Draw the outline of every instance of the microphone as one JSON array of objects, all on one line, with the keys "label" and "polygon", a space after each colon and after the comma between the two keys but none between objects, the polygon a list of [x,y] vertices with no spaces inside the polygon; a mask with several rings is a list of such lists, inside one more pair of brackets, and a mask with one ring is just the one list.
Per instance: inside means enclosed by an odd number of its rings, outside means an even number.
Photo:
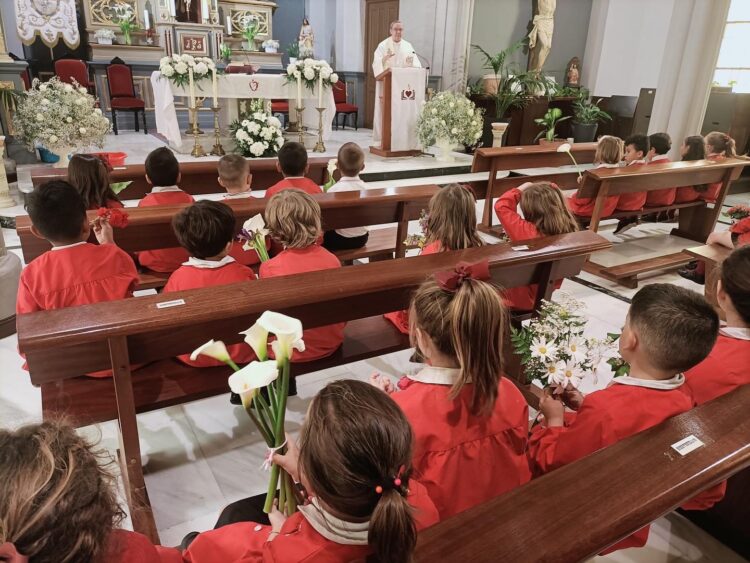
[{"label": "microphone", "polygon": [[422,67],[429,71],[431,67],[430,68],[430,64],[429,60],[422,56],[421,56],[413,50],[412,54],[416,56],[422,65]]}]

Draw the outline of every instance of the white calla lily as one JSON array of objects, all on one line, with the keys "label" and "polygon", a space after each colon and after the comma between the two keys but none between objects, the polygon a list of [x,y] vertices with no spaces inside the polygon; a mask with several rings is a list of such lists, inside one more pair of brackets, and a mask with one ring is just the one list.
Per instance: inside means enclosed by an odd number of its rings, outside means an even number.
[{"label": "white calla lily", "polygon": [[305,347],[302,338],[303,332],[302,323],[297,319],[278,313],[270,311],[265,311],[259,318],[257,323],[270,333],[276,335],[277,340],[271,345],[278,362],[292,358],[293,350],[304,351]]},{"label": "white calla lily", "polygon": [[245,221],[243,225],[243,229],[249,233],[259,233],[264,236],[268,234],[265,223],[263,217],[259,214],[257,214],[246,221]]},{"label": "white calla lily", "polygon": [[245,337],[245,341],[254,351],[259,360],[264,361],[268,358],[267,349],[268,331],[257,323],[246,330],[241,332]]},{"label": "white calla lily", "polygon": [[557,151],[558,152],[560,153],[565,152],[569,152],[571,151],[571,147],[570,143],[565,142],[558,146]]},{"label": "white calla lily", "polygon": [[254,361],[232,374],[228,379],[228,383],[231,391],[239,395],[245,404],[247,399],[252,397],[257,390],[267,386],[278,378],[279,373],[275,361]]},{"label": "white calla lily", "polygon": [[215,341],[212,339],[193,351],[190,356],[191,361],[195,361],[199,355],[204,355],[225,363],[229,363],[231,360],[227,349],[225,345],[222,341]]}]

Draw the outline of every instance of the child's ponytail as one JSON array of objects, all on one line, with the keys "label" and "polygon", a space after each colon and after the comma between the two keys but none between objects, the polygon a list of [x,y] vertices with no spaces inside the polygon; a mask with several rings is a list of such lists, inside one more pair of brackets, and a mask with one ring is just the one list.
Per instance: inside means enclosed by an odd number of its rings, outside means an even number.
[{"label": "child's ponytail", "polygon": [[416,545],[417,537],[416,525],[412,513],[413,512],[404,495],[406,488],[402,484],[400,487],[384,488],[379,501],[375,507],[370,520],[368,543],[373,549],[376,561],[384,563],[410,563]]},{"label": "child's ponytail", "polygon": [[714,154],[718,154],[729,158],[733,158],[737,157],[736,150],[736,141],[730,136],[722,132],[714,131],[705,136],[705,140],[710,152]]}]

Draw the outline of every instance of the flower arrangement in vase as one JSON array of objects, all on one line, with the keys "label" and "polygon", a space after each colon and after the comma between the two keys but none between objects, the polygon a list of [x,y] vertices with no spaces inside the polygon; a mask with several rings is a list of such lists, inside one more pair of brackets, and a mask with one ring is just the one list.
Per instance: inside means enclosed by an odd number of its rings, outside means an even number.
[{"label": "flower arrangement in vase", "polygon": [[314,91],[315,87],[319,85],[321,78],[323,86],[331,86],[338,82],[339,77],[325,60],[307,59],[299,60],[286,66],[286,83],[293,83],[299,81],[309,90]]},{"label": "flower arrangement in vase", "polygon": [[424,104],[417,122],[417,130],[420,143],[425,147],[436,144],[440,150],[439,159],[446,161],[452,161],[451,151],[455,145],[474,145],[482,135],[483,121],[482,110],[477,109],[472,101],[464,96],[448,91],[439,93]]},{"label": "flower arrangement in vase", "polygon": [[94,35],[97,40],[98,44],[107,45],[111,45],[115,37],[115,33],[110,29],[103,28],[96,31]]},{"label": "flower arrangement in vase", "polygon": [[264,111],[253,111],[230,124],[230,130],[235,141],[237,152],[247,157],[267,157],[275,155],[284,142],[280,120]]},{"label": "flower arrangement in vase", "polygon": [[64,83],[55,76],[44,84],[37,79],[33,81],[32,88],[20,95],[14,119],[15,134],[23,140],[31,151],[37,143],[60,156],[57,167],[67,167],[69,154],[76,150],[91,146],[103,147],[104,139],[111,128],[109,121],[96,106],[96,100],[84,87]]},{"label": "flower arrangement in vase", "polygon": [[259,23],[256,15],[248,14],[242,18],[240,23],[242,27],[241,34],[245,41],[242,46],[247,50],[252,51],[256,51],[255,38],[258,32]]},{"label": "flower arrangement in vase", "polygon": [[183,87],[189,84],[189,71],[192,67],[194,83],[197,83],[203,80],[211,77],[212,73],[216,71],[216,66],[213,60],[207,57],[194,57],[190,55],[185,55],[173,54],[175,55],[160,58],[160,74],[177,85]]},{"label": "flower arrangement in vase", "polygon": [[124,44],[131,45],[132,40],[131,33],[139,29],[134,21],[134,12],[131,6],[127,4],[118,4],[112,8],[116,15],[114,21],[118,26],[123,36]]},{"label": "flower arrangement in vase", "polygon": [[280,46],[279,40],[270,39],[266,39],[261,45],[265,52],[270,53],[277,53]]}]

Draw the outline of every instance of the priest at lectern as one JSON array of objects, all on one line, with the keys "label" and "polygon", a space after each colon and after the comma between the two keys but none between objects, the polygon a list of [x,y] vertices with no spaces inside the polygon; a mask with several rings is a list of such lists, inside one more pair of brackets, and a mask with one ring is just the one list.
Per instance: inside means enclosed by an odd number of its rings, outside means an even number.
[{"label": "priest at lectern", "polygon": [[[376,77],[388,68],[401,68],[408,67],[421,68],[421,63],[413,47],[409,42],[402,38],[403,28],[401,21],[396,20],[390,24],[390,36],[381,42],[375,50],[372,66],[373,72]],[[383,96],[382,84],[379,80],[376,84],[376,101],[374,110],[373,133],[373,143],[378,145],[381,141],[381,129]]]}]

